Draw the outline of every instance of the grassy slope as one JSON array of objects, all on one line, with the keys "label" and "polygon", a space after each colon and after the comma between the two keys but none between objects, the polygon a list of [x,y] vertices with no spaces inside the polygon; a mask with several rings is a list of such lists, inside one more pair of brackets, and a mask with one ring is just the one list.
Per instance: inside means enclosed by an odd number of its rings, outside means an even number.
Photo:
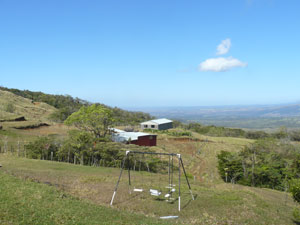
[{"label": "grassy slope", "polygon": [[123,212],[113,209],[97,205],[85,200],[81,200],[73,197],[62,192],[53,187],[29,181],[25,181],[6,174],[0,171],[0,178],[1,182],[0,189],[0,224],[82,224],[161,224],[162,222],[155,219],[136,214]]},{"label": "grassy slope", "polygon": [[[50,114],[57,110],[53,107],[45,103],[35,102],[34,103],[29,99],[18,96],[10,92],[0,90],[0,119],[12,119],[21,116],[25,116],[25,118],[29,121],[47,121]],[[8,103],[14,104],[13,105],[15,109],[14,112],[10,113],[11,112],[6,112],[5,108]],[[6,122],[4,125],[8,125]]]},{"label": "grassy slope", "polygon": [[[21,148],[25,144],[39,136],[47,135],[52,134],[62,136],[66,136],[68,129],[65,125],[51,123],[51,126],[47,127],[42,127],[37,129],[25,130],[17,130],[12,127],[17,127],[37,124],[41,122],[49,123],[48,116],[52,113],[56,111],[57,109],[45,103],[39,102],[31,103],[33,102],[29,99],[18,96],[10,92],[0,90],[0,119],[2,120],[13,119],[21,116],[25,117],[27,121],[15,122],[0,122],[3,127],[3,130],[0,130],[0,146],[2,147],[6,142],[9,150],[11,146],[16,149],[19,141]],[[15,109],[13,113],[6,112],[5,107],[10,103],[14,105]]]},{"label": "grassy slope", "polygon": [[[184,208],[179,214],[177,210],[177,201],[172,204],[155,200],[147,194],[138,194],[129,195],[126,174],[121,181],[120,188],[117,194],[114,207],[120,209],[120,215],[124,215],[129,212],[139,212],[151,216],[179,215],[181,221],[187,224],[292,224],[292,210],[295,205],[290,196],[277,191],[226,184],[220,179],[217,170],[217,161],[216,156],[221,150],[234,151],[239,151],[246,145],[252,142],[252,140],[237,138],[230,138],[208,137],[193,133],[194,137],[201,141],[185,141],[165,135],[158,135],[158,146],[152,149],[156,151],[160,151],[181,153],[187,170],[190,175],[195,176],[195,180],[191,179],[193,190],[197,196],[196,200],[191,202],[186,184],[182,186],[183,195],[182,204]],[[0,216],[6,219],[3,223],[22,223],[23,214],[28,216],[24,224],[30,223],[31,212],[36,211],[32,218],[37,220],[36,224],[46,223],[55,224],[61,223],[53,218],[66,218],[62,216],[66,214],[70,221],[66,220],[65,224],[92,224],[97,222],[101,216],[111,215],[117,211],[107,211],[112,192],[120,170],[111,168],[98,168],[70,165],[69,164],[17,158],[0,154],[0,163],[4,166],[1,170],[18,177],[54,185],[56,188],[30,182],[21,181],[3,174],[0,178],[7,183],[7,193],[1,190],[0,200],[6,199],[12,205],[6,205],[6,213]],[[7,139],[12,144],[16,145],[17,140],[29,141],[40,135],[56,134],[60,136],[65,136],[68,129],[60,124],[49,127],[41,128],[28,131],[24,130],[5,129],[5,131],[0,131],[0,143]],[[165,187],[168,178],[164,176],[154,176],[147,173],[142,174],[137,172],[132,174],[132,186],[146,188],[154,187],[159,189]],[[23,107],[24,111],[17,109],[18,115],[22,115],[34,122],[39,116],[46,119],[46,114],[30,115],[27,107],[37,107],[31,101],[20,97],[18,104],[30,104]],[[55,193],[57,189],[72,196],[79,197],[81,200],[68,197],[61,199],[56,195],[44,194],[43,201],[35,197],[35,192],[39,193],[39,189],[44,190],[50,190]],[[132,218],[122,218],[127,223],[138,223],[141,218],[142,224],[144,217],[136,216]],[[110,224],[118,224],[120,217],[113,219],[104,219]],[[45,212],[39,203],[40,201],[48,207],[49,215]],[[24,193],[19,194],[17,187],[24,185]],[[21,205],[18,201],[22,195],[27,196]],[[72,209],[71,205],[83,204],[82,209],[77,206]],[[33,211],[30,211],[30,207],[24,207],[27,203],[32,205]],[[76,211],[79,215],[74,217],[70,216]],[[105,212],[97,217],[98,210]],[[25,191],[32,186],[34,191]],[[41,217],[45,217],[47,221],[43,221]],[[149,224],[151,220],[143,222]],[[0,99],[5,99],[3,94]],[[28,117],[23,113],[29,113]],[[63,192],[57,192],[60,196]],[[89,218],[88,222],[83,218]],[[11,96],[6,99],[15,98]],[[93,204],[86,202],[90,200]]]},{"label": "grassy slope", "polygon": [[[182,187],[183,196],[182,203],[183,209],[179,214],[177,210],[177,201],[171,204],[153,199],[149,194],[128,194],[128,185],[126,177],[126,172],[120,184],[120,188],[116,197],[114,207],[126,212],[140,212],[154,217],[166,215],[180,215],[179,222],[190,224],[293,224],[292,217],[292,210],[296,205],[292,200],[290,196],[282,192],[266,189],[246,187],[238,185],[224,184],[219,178],[215,172],[213,158],[215,153],[222,149],[232,149],[237,150],[241,144],[249,141],[242,139],[211,138],[211,142],[206,142],[207,146],[202,148],[203,150],[199,157],[203,159],[207,160],[207,164],[199,163],[203,168],[195,181],[191,180],[194,193],[197,197],[195,201],[190,201],[190,196],[185,183]],[[109,168],[98,168],[72,165],[64,163],[34,160],[0,155],[0,162],[3,166],[2,170],[15,176],[50,184],[67,193],[82,199],[87,199],[99,205],[108,207],[112,192],[119,174],[119,169]],[[161,188],[167,183],[167,177],[159,176],[154,176],[146,173],[142,174],[137,172],[132,174],[132,186],[146,188],[152,187]],[[198,173],[198,171],[192,171],[198,159],[194,157],[189,152],[196,143],[174,144],[171,146],[167,146],[167,141],[171,142],[170,137],[162,137],[159,141],[159,145],[164,144],[165,151],[168,151],[176,145],[183,155],[189,173]]]},{"label": "grassy slope", "polygon": [[215,185],[219,183],[223,183],[219,176],[217,169],[217,160],[216,155],[222,150],[233,152],[239,151],[245,146],[253,142],[253,140],[241,138],[221,137],[212,137],[204,136],[193,132],[193,137],[198,139],[200,141],[181,141],[180,138],[169,137],[166,135],[158,135],[158,146],[159,146],[166,151],[171,152],[175,152],[183,154],[183,159],[188,170],[190,174],[194,175],[199,180],[207,185]]}]

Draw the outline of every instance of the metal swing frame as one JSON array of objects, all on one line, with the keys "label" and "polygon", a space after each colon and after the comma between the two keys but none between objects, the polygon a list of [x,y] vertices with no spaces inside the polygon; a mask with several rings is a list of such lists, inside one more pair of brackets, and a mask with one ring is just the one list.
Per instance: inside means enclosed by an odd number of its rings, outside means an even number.
[{"label": "metal swing frame", "polygon": [[[173,164],[173,156],[177,157],[178,159],[178,174],[179,178],[178,183],[178,211],[181,211],[181,194],[180,190],[181,180],[181,168],[182,168],[191,195],[192,199],[193,200],[194,200],[194,196],[192,192],[190,184],[187,176],[186,173],[181,155],[182,154],[168,153],[164,153],[148,152],[130,151],[126,151],[126,154],[123,160],[121,168],[119,177],[113,193],[112,198],[110,204],[112,206],[119,184],[125,165],[126,160],[130,161],[129,160],[130,155],[136,154],[140,154],[159,155],[165,155],[169,156],[169,186],[171,178],[170,173],[170,157],[172,157],[172,166]],[[130,167],[129,165],[128,170],[128,181],[129,187],[131,186]],[[171,183],[173,184],[173,165],[172,168],[172,179]]]}]

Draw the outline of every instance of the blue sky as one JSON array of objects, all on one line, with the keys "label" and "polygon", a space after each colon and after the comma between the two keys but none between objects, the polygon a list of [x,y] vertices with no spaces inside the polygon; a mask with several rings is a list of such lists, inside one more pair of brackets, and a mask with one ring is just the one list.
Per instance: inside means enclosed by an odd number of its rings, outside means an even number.
[{"label": "blue sky", "polygon": [[300,0],[233,0],[229,1],[219,0],[172,1],[164,0],[129,0],[125,1],[59,0],[44,1],[36,0],[0,0],[0,85],[12,88],[26,89],[56,94],[67,94],[94,102],[99,102],[113,106],[125,107],[162,106],[190,106],[272,104],[300,101],[300,71],[299,67],[300,37]]}]

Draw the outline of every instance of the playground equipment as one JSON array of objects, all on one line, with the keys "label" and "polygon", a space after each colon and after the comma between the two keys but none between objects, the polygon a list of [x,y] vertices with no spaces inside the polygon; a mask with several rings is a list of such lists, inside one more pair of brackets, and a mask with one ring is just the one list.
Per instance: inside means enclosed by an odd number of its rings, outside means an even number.
[{"label": "playground equipment", "polygon": [[[125,163],[127,159],[128,161],[128,180],[129,188],[131,185],[131,177],[130,173],[131,167],[129,161],[130,163],[130,156],[137,155],[152,155],[165,156],[169,156],[168,170],[169,184],[165,187],[170,190],[163,196],[168,200],[166,201],[170,201],[173,193],[176,191],[175,184],[173,184],[173,177],[174,173],[173,164],[173,157],[177,157],[178,159],[178,211],[182,210],[181,209],[180,201],[181,195],[180,189],[181,187],[181,168],[182,168],[192,199],[193,200],[194,200],[194,196],[193,196],[190,184],[187,176],[186,173],[181,155],[182,154],[168,153],[144,152],[134,151],[126,151],[126,154],[122,162],[122,164],[119,177],[113,193],[110,205],[113,205],[114,199],[117,192],[120,181],[123,171],[125,168]],[[152,188],[150,188],[149,192],[151,196],[155,196],[157,197],[162,195],[162,191]],[[136,192],[144,192],[144,188],[135,188],[134,186],[133,191]],[[149,172],[149,165],[147,165]],[[141,166],[141,162],[140,160],[140,164]]]}]

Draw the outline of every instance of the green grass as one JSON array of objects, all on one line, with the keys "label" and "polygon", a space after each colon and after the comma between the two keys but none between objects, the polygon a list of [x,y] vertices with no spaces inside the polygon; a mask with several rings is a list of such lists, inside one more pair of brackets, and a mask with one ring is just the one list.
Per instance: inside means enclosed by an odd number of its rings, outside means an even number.
[{"label": "green grass", "polygon": [[[60,221],[51,220],[52,213],[57,218],[70,218],[70,224],[102,224],[97,221],[105,221],[109,224],[117,224],[121,221],[128,224],[150,224],[156,222],[163,222],[137,215],[131,212],[140,213],[152,218],[169,215],[180,215],[176,223],[193,224],[274,224],[294,224],[292,214],[293,208],[297,206],[293,201],[290,195],[281,192],[268,189],[255,188],[238,185],[226,184],[222,182],[191,181],[193,192],[197,197],[192,202],[187,187],[183,179],[182,188],[182,212],[177,211],[177,200],[172,204],[162,201],[158,201],[147,193],[129,195],[128,190],[127,170],[120,181],[120,187],[117,193],[114,204],[114,210],[110,208],[109,204],[120,170],[116,168],[109,168],[82,166],[56,162],[18,158],[1,154],[0,162],[3,166],[1,170],[15,177],[8,176],[2,173],[0,179],[11,185],[10,187],[1,188],[0,199],[10,198],[3,212],[7,212],[1,217],[6,218],[6,223],[18,224],[22,222],[22,211],[26,210],[25,215],[29,214],[25,224],[32,224],[31,220],[35,219],[41,224],[62,224]],[[167,181],[165,176],[155,176],[146,172],[132,172],[132,186],[145,188],[158,187],[163,188]],[[100,220],[101,215],[109,217],[104,220]],[[50,220],[45,222],[39,217],[44,217]],[[114,219],[109,219],[113,214],[117,213]],[[22,192],[26,186],[30,191]],[[90,218],[89,223],[85,222],[86,217]],[[48,211],[41,209],[44,204]],[[42,187],[42,193],[36,190]],[[32,209],[38,210],[34,215]],[[60,198],[63,194],[68,197]],[[48,186],[42,183],[51,184]]]},{"label": "green grass", "polygon": [[43,184],[19,179],[15,177],[8,175],[1,171],[0,172],[0,178],[1,182],[0,187],[0,224],[81,224],[163,224],[163,222],[153,218],[148,218],[144,216],[133,213],[124,212],[94,204],[86,200],[81,200],[63,192],[53,187]]}]

